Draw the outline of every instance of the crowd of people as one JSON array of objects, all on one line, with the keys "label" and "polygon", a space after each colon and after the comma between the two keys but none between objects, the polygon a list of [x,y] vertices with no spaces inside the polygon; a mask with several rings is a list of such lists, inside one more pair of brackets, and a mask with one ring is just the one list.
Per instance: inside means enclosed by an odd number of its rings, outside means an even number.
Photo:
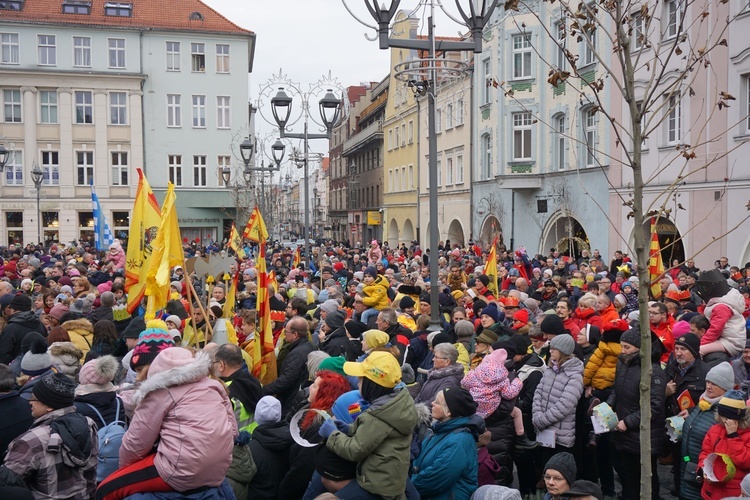
[{"label": "crowd of people", "polygon": [[[546,498],[641,498],[641,363],[650,362],[652,499],[662,497],[659,463],[671,466],[671,494],[682,499],[750,496],[750,342],[748,332],[750,263],[739,269],[723,257],[703,272],[690,260],[675,263],[661,278],[656,299],[648,302],[650,336],[640,330],[638,296],[650,293],[649,284],[640,285],[633,260],[618,250],[608,262],[595,250],[574,256],[551,249],[548,255],[488,248],[440,243],[437,276],[430,276],[430,254],[414,242],[391,248],[374,240],[366,249],[326,243],[314,247],[308,263],[294,267],[295,251],[269,244],[267,265],[276,279],[267,286],[274,349],[259,374],[256,343],[262,341],[257,305],[259,270],[254,258],[238,259],[231,265],[239,280],[231,294],[223,277],[208,278],[174,266],[169,303],[154,319],[145,320],[143,306],[128,310],[124,248],[118,240],[104,252],[79,244],[0,248],[0,494],[2,498],[68,499],[171,498],[306,499],[470,499],[519,498],[541,494]],[[185,245],[186,255],[198,257],[227,250]],[[497,284],[487,270],[487,255],[497,255]],[[429,294],[437,286],[440,309],[433,315]],[[650,339],[651,359],[640,356],[644,339]],[[602,429],[593,424],[607,419],[611,425]]]}]

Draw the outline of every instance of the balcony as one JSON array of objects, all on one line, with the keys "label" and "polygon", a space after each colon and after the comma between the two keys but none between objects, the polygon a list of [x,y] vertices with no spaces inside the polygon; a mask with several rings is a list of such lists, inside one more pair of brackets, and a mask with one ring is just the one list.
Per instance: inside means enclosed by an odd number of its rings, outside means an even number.
[{"label": "balcony", "polygon": [[343,149],[343,156],[348,156],[360,150],[370,143],[378,140],[382,141],[383,137],[382,121],[376,121],[360,131],[352,137],[344,142]]}]

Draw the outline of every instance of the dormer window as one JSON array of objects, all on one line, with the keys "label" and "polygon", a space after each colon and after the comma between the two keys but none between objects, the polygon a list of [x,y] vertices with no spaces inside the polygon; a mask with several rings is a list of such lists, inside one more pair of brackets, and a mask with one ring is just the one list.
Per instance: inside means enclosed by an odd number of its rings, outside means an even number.
[{"label": "dormer window", "polygon": [[127,3],[107,2],[104,7],[105,9],[105,15],[109,16],[128,17],[132,17],[132,13],[133,7],[132,3]]},{"label": "dormer window", "polygon": [[189,20],[192,21],[203,21],[204,17],[200,12],[194,11],[189,16]]},{"label": "dormer window", "polygon": [[21,11],[23,8],[24,0],[0,0],[0,10]]},{"label": "dormer window", "polygon": [[72,0],[69,0],[62,3],[62,13],[66,14],[70,14],[89,15],[91,12],[91,2],[76,1]]}]

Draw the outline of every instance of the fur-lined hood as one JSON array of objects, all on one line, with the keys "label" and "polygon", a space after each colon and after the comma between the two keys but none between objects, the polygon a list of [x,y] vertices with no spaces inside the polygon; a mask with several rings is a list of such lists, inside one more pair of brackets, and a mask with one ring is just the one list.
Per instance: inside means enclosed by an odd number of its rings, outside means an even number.
[{"label": "fur-lined hood", "polygon": [[72,364],[67,361],[69,359],[74,359],[77,364],[83,357],[83,352],[79,349],[71,342],[55,342],[50,345],[48,351],[50,355],[66,360],[66,364]]},{"label": "fur-lined hood", "polygon": [[422,424],[431,425],[432,421],[431,409],[430,406],[425,403],[417,403],[415,405],[417,412],[417,425]]},{"label": "fur-lined hood", "polygon": [[61,325],[66,331],[74,330],[80,334],[86,332],[92,335],[94,331],[93,326],[89,320],[82,318],[67,321]]},{"label": "fur-lined hood", "polygon": [[146,381],[142,383],[137,391],[133,396],[132,401],[135,407],[150,393],[163,389],[193,383],[208,377],[213,360],[210,355],[200,351],[196,356],[193,361],[187,364],[149,375]]}]

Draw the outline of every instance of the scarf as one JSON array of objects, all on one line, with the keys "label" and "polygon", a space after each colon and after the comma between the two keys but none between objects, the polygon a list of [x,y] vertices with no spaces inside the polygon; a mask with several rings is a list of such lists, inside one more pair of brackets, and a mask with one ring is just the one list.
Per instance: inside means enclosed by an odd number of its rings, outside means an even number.
[{"label": "scarf", "polygon": [[705,392],[701,396],[698,404],[699,409],[704,412],[709,410],[714,404],[718,403],[723,396],[720,396],[713,398],[708,397]]}]

